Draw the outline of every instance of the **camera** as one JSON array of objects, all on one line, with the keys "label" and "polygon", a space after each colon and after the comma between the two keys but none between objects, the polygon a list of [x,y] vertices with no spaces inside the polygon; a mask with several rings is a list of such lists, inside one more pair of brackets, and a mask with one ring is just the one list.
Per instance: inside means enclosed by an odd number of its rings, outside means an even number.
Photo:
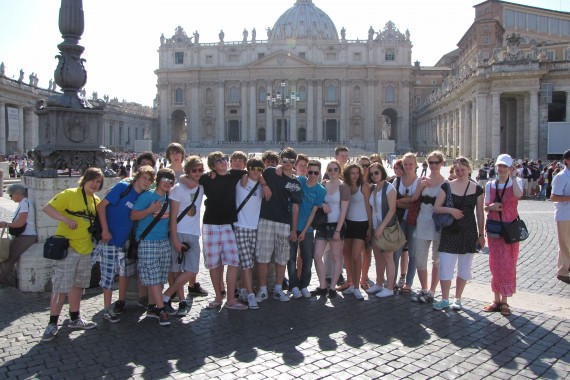
[{"label": "camera", "polygon": [[178,254],[177,261],[178,264],[182,264],[182,263],[184,259],[184,254],[190,249],[190,245],[188,243],[184,242],[183,241],[182,246],[180,253]]}]

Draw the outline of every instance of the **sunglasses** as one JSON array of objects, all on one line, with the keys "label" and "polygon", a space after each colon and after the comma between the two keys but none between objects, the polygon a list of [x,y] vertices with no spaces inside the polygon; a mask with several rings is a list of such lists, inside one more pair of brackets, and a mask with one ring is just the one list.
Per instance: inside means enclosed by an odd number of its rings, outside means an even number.
[{"label": "sunglasses", "polygon": [[264,170],[264,168],[260,167],[251,167],[247,169],[250,171],[256,172],[258,173],[262,173]]},{"label": "sunglasses", "polygon": [[370,164],[361,164],[360,166],[363,168],[369,168],[370,166]]},{"label": "sunglasses", "polygon": [[441,161],[428,161],[428,164],[431,165],[437,165],[441,163]]},{"label": "sunglasses", "polygon": [[204,172],[204,168],[203,167],[200,167],[192,169],[191,170],[192,173],[197,173],[197,172],[201,173]]},{"label": "sunglasses", "polygon": [[160,182],[165,182],[171,184],[172,186],[175,182],[174,180],[164,177],[160,179]]},{"label": "sunglasses", "polygon": [[229,160],[227,156],[225,156],[219,159],[216,159],[214,162],[217,164],[221,164],[223,162],[227,163]]},{"label": "sunglasses", "polygon": [[376,171],[369,173],[374,176],[379,175],[382,173],[379,171]]},{"label": "sunglasses", "polygon": [[289,158],[281,158],[281,162],[286,164],[289,163],[294,164],[296,160],[297,159]]},{"label": "sunglasses", "polygon": [[317,176],[321,173],[318,171],[314,171],[310,170],[306,173],[308,173],[308,175],[313,175]]},{"label": "sunglasses", "polygon": [[327,172],[338,172],[339,170],[339,168],[337,167],[329,167],[327,170]]}]

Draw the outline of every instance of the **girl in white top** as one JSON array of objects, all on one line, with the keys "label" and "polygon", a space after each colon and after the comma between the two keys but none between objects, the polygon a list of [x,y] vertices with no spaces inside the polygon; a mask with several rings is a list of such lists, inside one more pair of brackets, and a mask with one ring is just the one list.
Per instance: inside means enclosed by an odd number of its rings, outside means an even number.
[{"label": "girl in white top", "polygon": [[[369,203],[372,209],[372,224],[374,239],[380,239],[386,226],[392,221],[396,211],[396,192],[393,185],[386,182],[387,172],[381,164],[377,163],[373,163],[369,170],[369,176],[373,184],[374,189],[369,199]],[[373,243],[373,251],[375,260],[378,264],[381,260],[385,263],[387,282],[386,288],[382,288],[382,278],[383,274],[377,269],[377,277],[375,287],[383,289],[375,295],[380,298],[393,296],[394,280],[395,275],[394,252],[383,252]],[[382,196],[383,188],[385,183],[387,183],[386,195],[388,204],[388,210],[386,215],[382,215]],[[381,268],[377,264],[376,268]]]},{"label": "girl in white top", "polygon": [[315,290],[317,294],[324,295],[324,289],[326,289],[325,267],[322,259],[327,243],[330,245],[332,261],[331,286],[328,292],[328,297],[333,299],[336,295],[335,285],[341,273],[342,267],[341,259],[344,234],[344,223],[350,199],[350,188],[341,181],[341,165],[337,160],[331,160],[327,167],[327,173],[329,177],[329,181],[324,185],[327,191],[325,198],[325,203],[322,208],[327,214],[327,223],[325,228],[316,232],[314,257],[315,267],[320,283],[319,289]]}]

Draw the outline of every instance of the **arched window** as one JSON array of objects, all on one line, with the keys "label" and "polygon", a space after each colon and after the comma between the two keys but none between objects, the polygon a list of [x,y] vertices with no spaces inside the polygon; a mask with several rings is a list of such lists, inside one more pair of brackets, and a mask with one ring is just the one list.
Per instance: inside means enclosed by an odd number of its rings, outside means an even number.
[{"label": "arched window", "polygon": [[264,87],[260,87],[259,90],[259,95],[258,102],[260,103],[264,103],[266,100],[266,89]]},{"label": "arched window", "polygon": [[332,85],[329,85],[327,88],[327,94],[326,101],[329,102],[336,102],[337,100],[337,93],[336,95],[337,90],[336,86]]},{"label": "arched window", "polygon": [[175,103],[178,104],[183,104],[184,102],[184,94],[182,89],[181,88],[177,88],[175,91]]},{"label": "arched window", "polygon": [[299,101],[303,102],[307,102],[306,101],[307,94],[305,86],[300,86],[298,91]]},{"label": "arched window", "polygon": [[230,88],[229,97],[229,99],[231,103],[235,103],[239,102],[240,98],[239,93],[239,88],[235,86]]},{"label": "arched window", "polygon": [[394,87],[390,85],[386,87],[385,99],[386,103],[394,103],[395,101],[395,96]]},{"label": "arched window", "polygon": [[353,93],[355,102],[356,101],[360,101],[361,99],[361,88],[359,86],[355,86]]},{"label": "arched window", "polygon": [[206,104],[213,104],[213,90],[211,88],[207,88],[206,91]]}]

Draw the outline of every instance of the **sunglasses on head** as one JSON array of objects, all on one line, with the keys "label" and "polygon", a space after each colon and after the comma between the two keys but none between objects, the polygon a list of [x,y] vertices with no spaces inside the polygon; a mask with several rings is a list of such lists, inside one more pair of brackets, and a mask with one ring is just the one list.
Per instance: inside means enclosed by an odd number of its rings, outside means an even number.
[{"label": "sunglasses on head", "polygon": [[310,170],[306,173],[308,173],[308,175],[313,175],[317,176],[321,173],[318,171],[314,171]]},{"label": "sunglasses on head", "polygon": [[172,179],[166,178],[167,177],[162,177],[160,180],[160,182],[163,182],[168,183],[172,185],[176,182]]},{"label": "sunglasses on head", "polygon": [[286,164],[289,163],[294,164],[296,160],[292,158],[281,158],[281,162]]},{"label": "sunglasses on head", "polygon": [[201,173],[204,172],[204,168],[202,167],[199,167],[191,169],[192,174],[193,173],[197,173],[197,172]]},{"label": "sunglasses on head", "polygon": [[248,170],[251,171],[259,173],[262,173],[264,170],[264,168],[260,167],[249,167]]},{"label": "sunglasses on head", "polygon": [[327,172],[338,172],[339,170],[339,168],[335,166],[336,167],[329,167],[327,170]]},{"label": "sunglasses on head", "polygon": [[215,160],[214,162],[217,164],[219,164],[223,162],[227,163],[229,160],[227,156],[225,156]]}]

